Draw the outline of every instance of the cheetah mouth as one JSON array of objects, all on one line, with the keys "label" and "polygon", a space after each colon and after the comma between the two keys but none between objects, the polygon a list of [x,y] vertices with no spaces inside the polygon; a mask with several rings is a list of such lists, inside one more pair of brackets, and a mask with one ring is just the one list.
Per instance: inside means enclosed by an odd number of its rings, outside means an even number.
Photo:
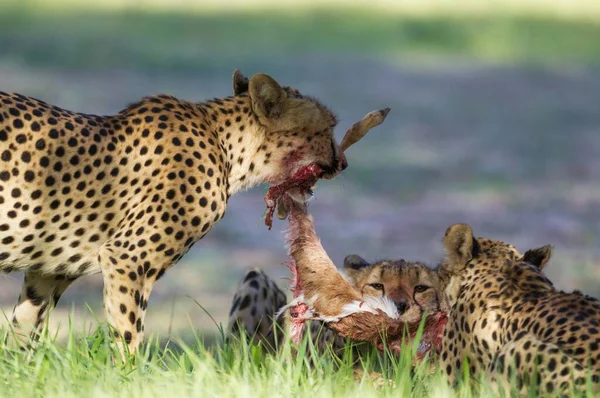
[{"label": "cheetah mouth", "polygon": [[[391,108],[387,108],[376,111],[370,112],[362,119],[351,126],[346,132],[342,141],[337,149],[334,141],[332,141],[333,157],[331,165],[326,166],[315,163],[309,164],[298,169],[287,179],[277,185],[271,187],[264,198],[267,206],[267,210],[265,218],[265,223],[271,230],[273,217],[276,207],[278,207],[278,218],[283,219],[287,218],[290,210],[281,205],[283,202],[282,198],[288,191],[292,191],[290,197],[297,203],[305,203],[313,194],[313,187],[319,179],[332,179],[336,176],[348,166],[346,159],[345,152],[348,148],[362,139],[368,131],[382,123],[385,119]],[[298,159],[299,154],[297,153],[287,160],[288,164],[295,163]]]},{"label": "cheetah mouth", "polygon": [[[445,312],[438,312],[428,315],[425,320],[420,338],[416,347],[416,359],[420,361],[430,352],[437,353],[441,352],[441,345],[444,330],[449,318]],[[389,336],[386,343],[381,342],[377,345],[379,350],[387,349],[396,354],[399,355],[403,349],[403,345],[414,343],[418,336],[418,331],[422,320],[406,324],[402,334]]]},{"label": "cheetah mouth", "polygon": [[[274,213],[277,207],[279,218],[287,218],[287,210],[281,199],[286,195],[296,202],[305,203],[314,194],[313,189],[318,180],[322,178],[331,178],[339,173],[339,171],[334,171],[330,168],[322,166],[316,163],[312,163],[301,167],[294,172],[289,178],[278,184],[270,187],[264,199],[267,207],[267,213],[265,217],[265,223],[271,230]],[[283,216],[279,215],[280,212]]]}]

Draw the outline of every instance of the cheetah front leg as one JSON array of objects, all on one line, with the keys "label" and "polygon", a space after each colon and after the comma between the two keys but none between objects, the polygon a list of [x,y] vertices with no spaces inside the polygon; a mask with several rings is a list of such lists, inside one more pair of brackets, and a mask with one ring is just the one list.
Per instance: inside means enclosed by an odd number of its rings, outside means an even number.
[{"label": "cheetah front leg", "polygon": [[[104,303],[106,320],[113,329],[123,361],[128,354],[134,354],[143,338],[144,320],[150,294],[156,281],[188,251],[194,242],[199,241],[209,230],[212,225],[209,221],[202,224],[202,219],[191,212],[186,213],[185,209],[180,208],[178,212],[170,217],[168,212],[163,212],[164,222],[157,222],[155,213],[151,211],[153,204],[142,203],[133,207],[138,207],[137,213],[131,212],[127,219],[114,234],[99,249],[98,258],[104,282]],[[196,230],[201,225],[201,231]]]},{"label": "cheetah front leg", "polygon": [[31,341],[36,341],[39,337],[39,332],[46,323],[49,313],[58,302],[61,296],[68,287],[75,279],[57,275],[44,275],[37,272],[26,272],[25,275],[21,293],[12,315],[13,335],[17,344],[21,346],[25,345]]},{"label": "cheetah front leg", "polygon": [[[115,246],[113,241],[109,241],[101,249],[99,260],[103,276],[104,283],[103,296],[106,319],[114,333],[122,359],[126,358],[126,353],[134,354],[143,339],[144,321],[149,296],[158,276],[163,274],[150,266],[150,261],[140,259],[139,253],[135,251],[135,246],[132,242],[125,248],[119,244]],[[132,251],[126,249],[130,247],[134,247]]]}]

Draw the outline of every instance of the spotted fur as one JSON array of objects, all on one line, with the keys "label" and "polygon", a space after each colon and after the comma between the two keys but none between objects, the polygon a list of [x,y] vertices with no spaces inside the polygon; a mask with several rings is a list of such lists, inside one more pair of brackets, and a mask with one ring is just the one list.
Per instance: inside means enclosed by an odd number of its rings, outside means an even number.
[{"label": "spotted fur", "polygon": [[464,224],[456,224],[447,229],[444,242],[448,255],[440,269],[440,274],[452,307],[442,342],[441,367],[453,382],[457,379],[463,366],[467,366],[472,377],[491,376],[497,387],[512,388],[523,394],[537,388],[537,394],[565,392],[572,389],[585,390],[588,376],[597,392],[600,381],[600,302],[579,292],[567,293],[557,290],[542,271],[551,254],[550,246],[529,250],[523,256],[512,246],[503,242],[474,237],[471,228]]},{"label": "spotted fur", "polygon": [[0,93],[0,272],[25,271],[25,278],[22,292],[12,318],[17,335],[36,336],[48,313],[71,282],[83,275],[101,272],[104,278],[104,303],[108,322],[115,328],[115,335],[134,351],[142,339],[145,314],[153,284],[224,216],[229,196],[262,183],[279,184],[301,166],[314,162],[326,168],[331,176],[340,170],[339,149],[333,137],[335,118],[323,105],[291,88],[282,88],[270,76],[259,74],[247,79],[239,74],[234,78],[241,89],[235,96],[198,103],[189,102],[167,95],[147,97],[112,116],[97,116],[72,112],[20,94]]}]

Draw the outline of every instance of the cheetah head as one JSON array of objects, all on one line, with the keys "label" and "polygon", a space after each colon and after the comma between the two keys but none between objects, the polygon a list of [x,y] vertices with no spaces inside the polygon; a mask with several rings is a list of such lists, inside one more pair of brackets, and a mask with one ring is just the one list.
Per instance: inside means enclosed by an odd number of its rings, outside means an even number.
[{"label": "cheetah head", "polygon": [[443,292],[440,280],[436,272],[424,264],[416,262],[409,262],[402,260],[386,260],[373,263],[369,263],[358,255],[349,255],[344,260],[344,270],[354,288],[359,291],[363,297],[372,296],[385,296],[392,299],[405,322],[419,323],[425,312],[432,314],[440,312],[448,312],[449,306]]},{"label": "cheetah head", "polygon": [[[265,135],[262,147],[269,155],[269,165],[273,168],[268,182],[274,185],[283,183],[305,166],[318,165],[319,175],[314,177],[330,179],[347,167],[346,159],[334,137],[334,129],[337,124],[336,116],[326,107],[313,98],[303,95],[294,88],[280,86],[273,78],[264,74],[256,74],[249,79],[236,70],[233,76],[233,91],[235,96],[249,96],[252,110],[259,124],[264,127]],[[287,191],[289,195],[298,202],[305,202],[313,194],[308,186]]]},{"label": "cheetah head", "polygon": [[511,245],[500,241],[474,237],[471,227],[466,224],[456,224],[449,227],[446,231],[443,242],[447,255],[440,267],[439,273],[451,306],[457,302],[459,294],[464,285],[486,287],[488,280],[497,289],[497,293],[505,294],[510,291],[515,292],[517,288],[522,292],[530,292],[541,289],[546,289],[552,286],[551,282],[544,276],[542,270],[550,259],[552,250],[550,245],[528,250],[522,255]]}]

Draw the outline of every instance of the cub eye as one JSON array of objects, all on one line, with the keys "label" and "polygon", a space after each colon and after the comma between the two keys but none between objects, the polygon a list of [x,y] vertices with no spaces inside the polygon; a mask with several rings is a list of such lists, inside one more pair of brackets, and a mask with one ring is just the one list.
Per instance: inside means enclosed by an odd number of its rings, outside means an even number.
[{"label": "cub eye", "polygon": [[383,291],[384,287],[383,284],[379,283],[371,283],[370,286],[375,289],[378,290],[379,290]]},{"label": "cub eye", "polygon": [[429,289],[429,287],[424,285],[417,285],[414,287],[414,291],[418,293],[421,293]]}]

